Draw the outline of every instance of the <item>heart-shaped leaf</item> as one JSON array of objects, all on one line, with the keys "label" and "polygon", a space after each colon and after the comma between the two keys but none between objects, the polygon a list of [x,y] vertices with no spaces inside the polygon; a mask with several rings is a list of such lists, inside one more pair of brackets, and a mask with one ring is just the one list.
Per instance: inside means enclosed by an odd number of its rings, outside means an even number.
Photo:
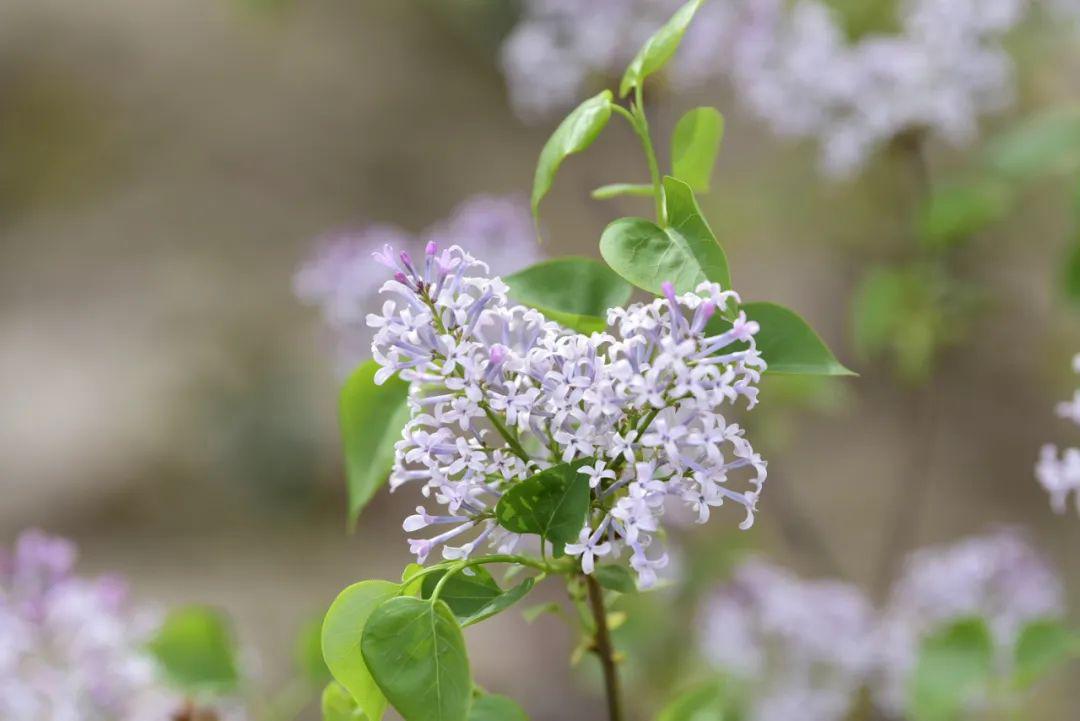
[{"label": "heart-shaped leaf", "polygon": [[324,689],[321,698],[322,721],[362,721],[365,717],[348,690],[335,681],[331,681]]},{"label": "heart-shaped leaf", "polygon": [[581,103],[562,121],[545,145],[540,155],[535,173],[531,202],[533,215],[538,219],[540,202],[550,189],[556,174],[563,161],[570,155],[580,152],[592,144],[607,124],[610,118],[613,96],[608,89]]},{"label": "heart-shaped leaf", "polygon": [[602,587],[622,593],[634,593],[637,589],[637,585],[630,571],[625,566],[610,564],[596,566],[592,575]]},{"label": "heart-shaped leaf", "polygon": [[323,618],[317,617],[308,620],[301,629],[297,637],[295,645],[295,659],[298,672],[314,687],[325,684],[331,680],[332,676],[325,662],[322,651],[321,635]]},{"label": "heart-shaped leaf", "polygon": [[361,651],[361,643],[365,627],[373,612],[380,604],[397,595],[401,587],[388,581],[368,580],[351,585],[340,593],[330,607],[324,619],[322,630],[322,643],[323,657],[334,678],[348,690],[370,721],[380,721],[386,708],[387,702],[367,667]]},{"label": "heart-shaped leaf", "polygon": [[601,331],[606,327],[606,310],[625,305],[631,297],[632,287],[608,267],[592,259],[577,257],[565,257],[539,263],[504,278],[510,289],[510,295],[514,300],[539,310],[549,318],[569,328],[585,333]]},{"label": "heart-shaped leaf", "polygon": [[857,375],[840,363],[822,340],[806,321],[793,311],[783,306],[768,302],[752,302],[741,305],[749,320],[757,321],[761,328],[755,337],[756,345],[768,365],[767,372],[777,374],[822,375],[829,376]]},{"label": "heart-shaped leaf", "polygon": [[664,66],[677,49],[693,17],[704,0],[691,0],[673,14],[671,18],[648,39],[626,69],[620,84],[620,96],[624,97],[635,87],[640,85],[644,79]]},{"label": "heart-shaped leaf", "polygon": [[1019,181],[1029,181],[1048,175],[1075,173],[1080,167],[1080,106],[1054,109],[1025,121],[988,144],[986,154],[986,163],[992,170]]},{"label": "heart-shaped leaf", "polygon": [[1015,676],[1020,687],[1028,687],[1080,655],[1080,638],[1059,619],[1038,619],[1027,623],[1021,630],[1015,647]]},{"label": "heart-shaped leaf", "polygon": [[737,702],[727,685],[719,681],[710,680],[699,684],[684,691],[666,706],[657,717],[657,721],[737,721],[741,716]]},{"label": "heart-shaped leaf", "polygon": [[235,689],[239,681],[239,673],[236,658],[236,646],[228,618],[217,610],[200,606],[190,606],[176,609],[169,613],[150,643],[150,650],[169,681],[184,691],[191,692],[227,693]]},{"label": "heart-shaped leaf", "polygon": [[517,703],[505,696],[493,695],[484,695],[474,700],[468,716],[468,721],[529,721],[528,716]]},{"label": "heart-shaped leaf", "polygon": [[361,644],[364,660],[383,693],[405,721],[466,721],[471,699],[472,683],[464,639],[459,625],[448,605],[441,601],[432,602],[411,597],[398,597],[382,602],[368,618]]},{"label": "heart-shaped leaf", "polygon": [[927,639],[923,644],[910,686],[910,713],[915,721],[950,721],[956,718],[973,694],[987,686],[993,667],[993,638],[984,620],[977,618],[960,620]]},{"label": "heart-shaped leaf", "polygon": [[513,605],[526,596],[531,591],[536,581],[532,578],[527,578],[519,584],[496,597],[467,618],[462,619],[462,625],[467,626],[475,624],[500,613]]},{"label": "heart-shaped leaf", "polygon": [[611,223],[602,234],[600,248],[603,258],[613,270],[634,285],[654,294],[661,294],[663,282],[671,282],[679,293],[693,291],[703,281],[717,282],[725,289],[732,288],[726,256],[701,213],[689,185],[668,176],[663,182],[669,226],[663,229],[650,221],[639,218],[622,218]]},{"label": "heart-shaped leaf", "polygon": [[369,360],[357,368],[350,376],[341,391],[339,402],[340,421],[345,455],[349,502],[349,522],[354,525],[360,512],[386,480],[393,464],[394,448],[409,417],[407,402],[408,384],[395,377],[389,378],[381,385],[375,385],[374,378],[380,366],[373,360]]},{"label": "heart-shaped leaf", "polygon": [[721,144],[724,128],[724,117],[713,107],[698,107],[687,112],[679,120],[672,134],[672,175],[690,186],[693,191],[700,193],[707,192],[710,187],[712,172]]},{"label": "heart-shaped leaf", "polygon": [[564,544],[576,541],[585,521],[588,510],[590,491],[587,477],[577,470],[590,463],[593,459],[580,459],[571,463],[559,464],[543,471],[511,487],[501,498],[496,507],[496,518],[503,527],[512,532],[536,534],[555,545],[558,553]]},{"label": "heart-shaped leaf", "polygon": [[[454,573],[442,587],[439,598],[446,603],[459,620],[468,618],[502,594],[502,590],[488,571],[482,567],[471,568],[472,575],[467,575],[463,572]],[[446,574],[445,569],[424,575],[421,590],[421,597],[429,600],[439,582]]]},{"label": "heart-shaped leaf", "polygon": [[923,245],[929,249],[936,250],[948,248],[969,239],[975,234],[1004,217],[1011,207],[1012,195],[1010,189],[1006,184],[988,179],[973,182],[948,184],[936,190],[919,211],[918,230]]}]

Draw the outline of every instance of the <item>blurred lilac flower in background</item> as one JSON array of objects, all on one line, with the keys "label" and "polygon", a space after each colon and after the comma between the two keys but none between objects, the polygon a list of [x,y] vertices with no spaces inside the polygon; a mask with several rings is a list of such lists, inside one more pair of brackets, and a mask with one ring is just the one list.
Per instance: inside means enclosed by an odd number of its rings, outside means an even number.
[{"label": "blurred lilac flower in background", "polygon": [[[873,152],[899,134],[926,131],[954,145],[974,138],[979,116],[1003,110],[1013,98],[1013,63],[1002,41],[1030,13],[1040,11],[1080,18],[1075,2],[1065,0],[903,0],[897,10],[897,31],[850,38],[840,13],[821,0],[716,0],[704,4],[671,68],[669,77],[675,86],[695,86],[722,79],[731,81],[741,102],[782,136],[820,141],[822,170],[834,177],[850,176],[861,168]],[[526,0],[523,19],[504,44],[502,62],[514,106],[523,118],[532,119],[565,109],[593,76],[619,74],[630,57],[616,49],[636,48],[655,24],[683,3],[669,0],[608,0],[586,3],[557,0]]]},{"label": "blurred lilac flower in background", "polygon": [[537,120],[569,107],[580,97],[592,77],[619,72],[630,61],[640,45],[682,4],[681,0],[530,0],[523,3],[523,18],[505,42],[502,51],[502,68],[507,77],[512,104],[521,117],[527,120]]},{"label": "blurred lilac flower in background", "polygon": [[880,674],[875,685],[875,699],[883,709],[895,713],[903,709],[909,676],[914,668],[922,639],[949,622],[965,617],[978,616],[986,620],[998,649],[999,667],[1007,667],[1020,630],[1028,622],[1040,619],[1062,617],[1064,606],[1064,591],[1058,575],[1019,531],[1007,529],[993,533],[965,539],[948,546],[926,548],[911,554],[901,576],[894,585],[889,602],[884,612],[880,642]]},{"label": "blurred lilac flower in background", "polygon": [[[1046,444],[1042,448],[1035,470],[1037,479],[1050,496],[1052,509],[1058,513],[1064,513],[1069,494],[1074,492],[1077,503],[1080,504],[1080,448],[1070,447],[1063,450],[1060,454],[1056,445]],[[1077,390],[1071,400],[1059,403],[1056,410],[1058,416],[1080,426],[1080,390]],[[1080,374],[1080,354],[1073,358],[1073,370]]]},{"label": "blurred lilac flower in background", "polygon": [[737,685],[751,701],[746,718],[750,721],[842,721],[850,712],[858,689],[866,682],[875,659],[872,642],[876,626],[874,608],[856,587],[837,581],[801,579],[783,569],[755,558],[738,567],[731,582],[722,587],[708,600],[699,620],[701,651],[705,659]]},{"label": "blurred lilac flower in background", "polygon": [[338,347],[338,358],[342,372],[346,373],[371,354],[372,332],[365,326],[365,316],[378,308],[378,291],[385,278],[385,268],[372,260],[372,254],[388,244],[417,257],[423,257],[423,251],[429,240],[445,247],[457,245],[486,259],[494,274],[507,274],[542,259],[528,203],[521,197],[479,195],[460,204],[446,220],[434,224],[416,236],[394,226],[381,224],[358,230],[332,233],[317,241],[315,253],[301,267],[294,277],[294,291],[303,302],[319,307]]},{"label": "blurred lilac flower in background", "polygon": [[77,553],[73,543],[32,530],[21,534],[11,554],[0,550],[0,718],[42,721],[165,721],[179,705],[178,699],[156,683],[157,667],[145,648],[158,618],[129,604],[124,583],[113,577],[89,579],[73,575]]}]

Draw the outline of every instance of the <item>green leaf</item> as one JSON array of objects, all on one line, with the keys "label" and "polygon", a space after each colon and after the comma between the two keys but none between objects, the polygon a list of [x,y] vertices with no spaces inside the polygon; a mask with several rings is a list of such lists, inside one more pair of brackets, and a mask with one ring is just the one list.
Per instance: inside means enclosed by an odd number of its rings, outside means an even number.
[{"label": "green leaf", "polygon": [[322,644],[324,659],[334,678],[350,692],[370,721],[380,721],[387,706],[386,699],[373,678],[361,652],[361,643],[365,627],[375,609],[385,601],[396,596],[401,588],[398,584],[380,580],[367,580],[352,585],[341,592],[329,608],[324,620],[322,630]]},{"label": "green leaf", "polygon": [[709,281],[718,283],[726,290],[730,290],[732,285],[728,263],[724,252],[704,217],[700,209],[690,186],[677,178],[665,177],[663,183],[667,219],[669,224],[668,231],[682,236],[698,261],[705,276]]},{"label": "green leaf", "polygon": [[986,162],[991,169],[1018,181],[1030,181],[1042,176],[1074,173],[1080,170],[1080,107],[1053,109],[1023,122],[1013,129],[989,143],[986,152]]},{"label": "green leaf", "polygon": [[550,189],[560,166],[567,156],[583,151],[592,144],[607,124],[610,118],[613,97],[611,91],[606,90],[580,104],[563,120],[546,143],[540,154],[535,174],[531,200],[533,216],[538,220],[540,202]]},{"label": "green leaf", "polygon": [[822,340],[806,321],[793,311],[783,306],[768,302],[751,302],[740,306],[749,319],[758,323],[761,327],[755,338],[757,347],[768,364],[768,373],[835,376],[840,375],[856,375],[840,363]]},{"label": "green leaf", "polygon": [[176,609],[168,615],[150,643],[150,650],[170,682],[187,692],[227,693],[237,688],[239,677],[234,639],[227,617],[219,611],[201,606],[189,606]]},{"label": "green leaf", "polygon": [[613,270],[634,285],[654,294],[661,294],[663,282],[671,282],[679,293],[692,291],[703,281],[717,282],[725,289],[732,288],[726,256],[701,213],[689,186],[678,179],[667,177],[663,181],[669,227],[661,228],[651,221],[638,218],[622,218],[611,223],[602,234],[600,248],[603,258]]},{"label": "green leaf", "polygon": [[931,250],[947,249],[969,239],[975,234],[1005,217],[1011,207],[1012,197],[1010,190],[1005,184],[989,180],[981,180],[976,182],[948,184],[935,191],[919,211],[918,228],[920,238],[924,246]]},{"label": "green leaf", "polygon": [[401,595],[419,597],[421,592],[421,588],[423,577],[420,573],[425,569],[423,565],[415,563],[409,563],[402,572],[402,588]]},{"label": "green leaf", "polygon": [[384,602],[372,613],[364,630],[361,646],[364,659],[385,696],[406,721],[466,721],[472,688],[472,681],[462,631],[450,608],[442,601],[431,602],[410,597],[397,597]]},{"label": "green leaf", "polygon": [[724,118],[716,109],[709,107],[699,107],[686,112],[678,122],[673,132],[671,153],[672,161],[672,175],[690,186],[693,191],[700,193],[707,192],[710,187],[712,171],[720,148],[724,130]]},{"label": "green leaf", "polygon": [[322,721],[360,721],[365,718],[363,713],[346,688],[334,681],[330,681],[324,689],[321,698]]},{"label": "green leaf", "polygon": [[620,565],[608,564],[598,566],[594,569],[593,576],[602,587],[622,593],[636,593],[637,587],[634,578],[628,569]]},{"label": "green leaf", "polygon": [[296,640],[294,654],[296,665],[300,674],[314,686],[323,685],[331,681],[332,677],[323,657],[321,636],[323,617],[318,617],[309,620],[301,629]]},{"label": "green leaf", "polygon": [[468,716],[468,721],[529,721],[528,716],[520,706],[508,697],[497,695],[485,695],[474,700]]},{"label": "green leaf", "polygon": [[907,299],[910,294],[909,284],[904,274],[890,268],[877,268],[868,273],[856,291],[852,304],[853,314],[853,339],[858,353],[865,358],[869,358],[889,347],[894,335],[895,326],[908,305]]},{"label": "green leaf", "polygon": [[535,578],[527,578],[519,584],[496,597],[469,617],[462,620],[462,626],[468,626],[478,623],[500,613],[516,603],[527,595],[535,584]]},{"label": "green leaf", "polygon": [[860,356],[867,359],[879,355],[891,360],[900,378],[909,383],[923,383],[932,372],[937,351],[963,339],[970,317],[979,307],[979,298],[964,286],[932,266],[918,264],[871,268],[856,290],[852,302],[853,338],[856,350]]},{"label": "green leaf", "polygon": [[354,524],[360,512],[386,480],[393,464],[394,446],[409,418],[409,410],[407,404],[408,384],[393,376],[380,386],[374,383],[374,377],[380,366],[373,360],[369,360],[358,367],[347,380],[340,394],[339,407],[349,495],[349,524]]},{"label": "green leaf", "polygon": [[1073,302],[1080,302],[1080,242],[1076,242],[1069,249],[1065,260],[1062,280],[1063,290],[1067,299]]},{"label": "green leaf", "polygon": [[541,616],[546,614],[559,615],[563,613],[561,606],[555,602],[547,602],[528,607],[522,611],[522,617],[528,623],[532,623]]},{"label": "green leaf", "polygon": [[1020,631],[1015,650],[1015,678],[1020,687],[1028,687],[1045,677],[1077,656],[1080,649],[1077,636],[1058,619],[1040,619],[1029,622]]},{"label": "green leaf", "polygon": [[[448,605],[456,617],[460,620],[468,618],[486,606],[503,593],[494,579],[485,568],[479,566],[471,569],[474,575],[467,575],[463,572],[454,573],[442,587],[439,598]],[[446,569],[427,574],[422,580],[421,598],[430,599],[437,584],[446,574]]]},{"label": "green leaf", "polygon": [[970,618],[955,622],[924,641],[910,685],[910,710],[914,721],[951,721],[957,718],[973,695],[984,689],[990,680],[993,664],[993,640],[985,621],[979,618]]},{"label": "green leaf", "polygon": [[725,685],[722,681],[709,681],[695,686],[683,692],[664,708],[657,717],[657,721],[735,721],[739,718],[732,699],[727,692]]},{"label": "green leaf", "polygon": [[691,0],[674,13],[668,21],[649,38],[639,51],[626,70],[620,84],[620,97],[624,97],[635,87],[639,86],[647,77],[663,67],[676,51],[693,17],[703,0]]},{"label": "green leaf", "polygon": [[650,184],[615,183],[602,186],[597,188],[592,191],[591,195],[594,199],[605,200],[621,196],[652,197],[654,192],[654,187]]},{"label": "green leaf", "polygon": [[585,333],[597,332],[606,329],[606,313],[609,308],[624,306],[631,297],[632,287],[605,265],[594,260],[580,257],[564,257],[538,263],[504,278],[510,289],[511,297],[521,303],[540,310],[549,318],[569,328]]},{"label": "green leaf", "polygon": [[563,545],[576,541],[584,524],[589,505],[590,491],[587,477],[577,470],[583,466],[591,463],[593,459],[589,458],[553,466],[513,486],[499,500],[495,512],[498,523],[511,532],[538,534],[543,539],[553,543],[560,552]]}]

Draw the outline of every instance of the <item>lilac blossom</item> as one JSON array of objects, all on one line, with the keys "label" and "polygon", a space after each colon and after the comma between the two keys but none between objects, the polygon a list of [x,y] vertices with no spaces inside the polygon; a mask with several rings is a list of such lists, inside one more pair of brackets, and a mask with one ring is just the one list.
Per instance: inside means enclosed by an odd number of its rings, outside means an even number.
[{"label": "lilac blossom", "polygon": [[124,584],[116,578],[89,579],[73,575],[77,549],[70,542],[32,530],[21,534],[11,554],[0,550],[0,718],[42,721],[168,721],[181,702],[157,682],[157,670],[145,647],[157,618],[129,605]]},{"label": "lilac blossom", "polygon": [[926,548],[911,554],[901,576],[894,585],[889,602],[884,612],[879,645],[878,677],[875,683],[875,699],[883,709],[897,714],[904,708],[908,680],[915,665],[922,640],[949,622],[971,616],[980,616],[989,624],[998,652],[998,666],[1006,670],[1018,635],[1025,623],[1042,618],[1060,617],[1063,612],[1063,589],[1057,574],[1018,531],[1007,529],[990,534],[966,539],[948,546]]},{"label": "lilac blossom", "polygon": [[375,255],[394,275],[381,289],[387,298],[381,312],[367,316],[376,331],[371,352],[378,363],[377,384],[394,375],[410,383],[411,417],[397,446],[391,489],[416,482],[422,495],[447,508],[446,514],[433,515],[422,507],[403,524],[410,533],[432,526],[435,536],[410,540],[410,547],[421,563],[438,548],[444,558],[463,559],[483,544],[507,553],[519,540],[494,522],[492,510],[502,494],[516,483],[560,463],[576,463],[591,485],[592,509],[578,541],[566,547],[588,571],[600,557],[618,558],[626,553],[642,587],[654,583],[668,556],[655,548],[666,498],[710,509],[732,502],[746,511],[742,527],[749,528],[766,473],[765,462],[753,451],[740,426],[727,420],[725,410],[741,399],[752,408],[764,363],[753,341],[758,325],[737,312],[716,336],[705,331],[708,319],[737,307],[738,295],[708,282],[680,295],[665,283],[664,296],[647,303],[608,310],[608,331],[587,336],[569,331],[532,309],[509,303],[506,284],[457,245],[441,251],[431,242],[420,259],[388,246]]},{"label": "lilac blossom", "polygon": [[[1035,469],[1036,478],[1050,496],[1051,505],[1055,512],[1062,514],[1065,510],[1069,495],[1073,493],[1080,510],[1080,448],[1070,447],[1060,451],[1054,444],[1047,444],[1042,447]],[[1071,400],[1062,402],[1057,405],[1056,412],[1058,416],[1080,426],[1080,390],[1076,390]],[[1073,371],[1080,374],[1080,354],[1073,358]]]},{"label": "lilac blossom", "polygon": [[[875,150],[902,133],[926,131],[952,144],[962,144],[975,136],[979,116],[1003,110],[1013,99],[1013,63],[1003,43],[1008,33],[1034,11],[1044,9],[1053,17],[1080,18],[1073,0],[902,0],[897,8],[899,30],[893,34],[873,33],[850,40],[838,12],[820,0],[715,0],[702,6],[668,72],[674,85],[688,87],[723,79],[731,81],[742,104],[784,137],[817,139],[821,145],[821,164],[827,174],[839,177],[854,174]],[[513,104],[526,120],[565,108],[581,95],[591,76],[620,74],[633,51],[681,2],[670,0],[607,0],[587,4],[557,0],[526,0],[524,18],[504,44],[502,62]]]},{"label": "lilac blossom", "polygon": [[873,607],[857,588],[838,581],[804,580],[761,560],[753,559],[740,565],[731,581],[717,590],[707,601],[699,618],[701,654],[710,664],[738,686],[736,696],[749,699],[745,717],[750,721],[842,721],[851,711],[858,691],[873,669],[876,619]]},{"label": "lilac blossom", "polygon": [[370,263],[371,253],[388,244],[419,256],[428,242],[434,241],[442,245],[458,245],[487,258],[497,273],[510,272],[540,259],[533,223],[527,203],[516,196],[494,196],[480,195],[467,200],[456,208],[448,219],[437,223],[415,236],[393,225],[377,224],[360,230],[332,233],[317,241],[315,254],[301,266],[294,277],[294,292],[302,302],[320,307],[324,321],[334,336],[342,369],[345,373],[369,355],[372,335],[365,323],[365,315],[378,307],[377,289],[383,278],[381,268]]}]

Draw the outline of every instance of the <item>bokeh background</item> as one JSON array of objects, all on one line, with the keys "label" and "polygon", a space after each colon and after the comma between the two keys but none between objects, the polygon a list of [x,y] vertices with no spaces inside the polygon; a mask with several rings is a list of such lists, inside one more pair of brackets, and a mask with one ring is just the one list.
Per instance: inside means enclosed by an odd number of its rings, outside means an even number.
[{"label": "bokeh background", "polygon": [[[272,686],[288,675],[295,633],[347,584],[362,577],[395,577],[409,559],[399,520],[416,501],[406,493],[378,498],[348,535],[336,415],[339,369],[317,313],[294,299],[291,280],[317,234],[376,219],[420,231],[473,193],[529,191],[536,154],[555,123],[523,124],[511,110],[495,55],[517,12],[512,2],[417,0],[5,0],[0,7],[0,541],[31,525],[75,538],[82,547],[83,569],[125,572],[139,598],[161,606],[200,601],[228,610],[260,682]],[[1041,443],[1071,441],[1052,405],[1073,392],[1069,360],[1080,345],[1079,311],[1063,302],[1056,280],[1070,224],[1068,187],[1053,182],[1030,189],[1007,220],[966,247],[956,260],[961,273],[986,291],[984,311],[938,366],[931,382],[932,414],[917,410],[918,390],[897,380],[887,365],[859,358],[851,341],[851,292],[866,266],[910,252],[910,211],[919,194],[907,160],[886,151],[855,181],[833,182],[818,175],[813,147],[777,141],[720,86],[682,94],[655,92],[654,127],[663,138],[684,109],[706,103],[720,107],[729,122],[712,194],[702,203],[729,255],[743,297],[773,299],[800,310],[860,377],[802,388],[776,386],[777,404],[754,422],[771,467],[757,527],[739,537],[712,524],[691,543],[720,557],[733,546],[759,548],[806,574],[837,574],[873,588],[896,513],[910,513],[910,544],[939,543],[1001,524],[1022,524],[1065,573],[1073,602],[1080,598],[1080,519],[1052,515],[1031,471]],[[488,688],[518,698],[537,720],[599,717],[599,700],[566,664],[575,640],[556,617],[527,624],[510,612],[468,633],[477,679]],[[632,134],[617,125],[586,156],[569,161],[546,205],[548,252],[595,255],[600,231],[615,215],[638,212],[635,201],[593,203],[586,192],[597,185],[644,174]],[[1018,39],[1020,102],[985,125],[987,135],[1031,112],[1080,97],[1080,44],[1046,53],[1037,34]],[[944,178],[966,163],[965,151],[930,145],[930,173]],[[918,480],[927,480],[928,497],[906,511]]]}]

